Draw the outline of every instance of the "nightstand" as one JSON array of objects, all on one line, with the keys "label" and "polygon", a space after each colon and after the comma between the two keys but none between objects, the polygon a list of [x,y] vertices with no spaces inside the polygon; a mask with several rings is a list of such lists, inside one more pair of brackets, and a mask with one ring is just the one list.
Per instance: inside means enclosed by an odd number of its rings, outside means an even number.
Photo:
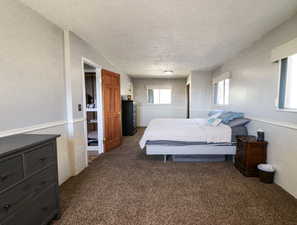
[{"label": "nightstand", "polygon": [[267,147],[268,143],[265,141],[257,141],[256,137],[254,136],[238,136],[236,137],[237,141],[237,146],[234,165],[242,174],[249,177],[253,177],[258,176],[258,172],[257,165],[261,163],[265,163],[266,161]]}]

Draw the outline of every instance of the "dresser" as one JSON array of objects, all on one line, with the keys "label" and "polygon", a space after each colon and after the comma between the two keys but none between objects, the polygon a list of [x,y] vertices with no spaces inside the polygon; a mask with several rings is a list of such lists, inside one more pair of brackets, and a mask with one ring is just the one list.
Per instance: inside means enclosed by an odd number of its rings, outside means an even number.
[{"label": "dresser", "polygon": [[123,136],[132,136],[137,132],[137,128],[136,123],[137,123],[136,110],[136,104],[134,101],[128,100],[123,100],[122,103],[122,129]]},{"label": "dresser", "polygon": [[257,165],[261,163],[265,163],[266,161],[267,147],[268,143],[265,141],[257,141],[256,137],[254,136],[237,136],[237,146],[234,165],[240,172],[246,176],[252,177],[254,176],[258,176],[258,172]]},{"label": "dresser", "polygon": [[58,219],[60,215],[59,198],[56,139],[60,135],[44,135],[23,134],[0,138],[0,225],[46,225],[53,219]]}]

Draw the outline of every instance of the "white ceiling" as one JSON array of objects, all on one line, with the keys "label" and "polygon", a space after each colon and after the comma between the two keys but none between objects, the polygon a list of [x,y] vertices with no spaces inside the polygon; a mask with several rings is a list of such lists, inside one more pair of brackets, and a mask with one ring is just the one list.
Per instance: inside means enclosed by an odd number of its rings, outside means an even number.
[{"label": "white ceiling", "polygon": [[103,55],[124,72],[133,76],[162,76],[165,70],[173,70],[175,75],[184,76],[193,70],[208,70],[216,67],[232,56],[250,45],[264,34],[283,22],[296,13],[297,5],[297,0],[103,0],[20,0],[61,27],[67,27],[99,50]]}]

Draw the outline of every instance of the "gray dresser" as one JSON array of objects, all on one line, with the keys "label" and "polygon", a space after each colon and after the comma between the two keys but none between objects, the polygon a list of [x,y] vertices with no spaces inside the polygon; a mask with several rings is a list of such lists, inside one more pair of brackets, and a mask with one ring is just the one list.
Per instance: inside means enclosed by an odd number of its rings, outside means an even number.
[{"label": "gray dresser", "polygon": [[57,160],[56,139],[60,135],[40,135],[23,134],[0,138],[0,225],[46,225],[53,219],[58,219],[60,215],[59,202]]}]

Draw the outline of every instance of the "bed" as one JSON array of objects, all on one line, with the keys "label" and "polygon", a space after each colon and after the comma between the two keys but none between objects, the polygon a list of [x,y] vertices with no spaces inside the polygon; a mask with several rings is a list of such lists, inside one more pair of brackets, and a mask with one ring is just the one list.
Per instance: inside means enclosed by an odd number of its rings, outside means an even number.
[{"label": "bed", "polygon": [[207,119],[155,119],[150,122],[143,135],[139,143],[141,148],[145,150],[147,155],[163,155],[165,163],[168,155],[174,156],[181,155],[202,155],[215,156],[219,155],[224,156],[231,155],[231,156],[235,155],[236,148],[235,137],[237,135],[245,135],[247,132],[245,127],[239,127],[233,128],[223,123],[217,126],[212,126],[208,124]]}]

